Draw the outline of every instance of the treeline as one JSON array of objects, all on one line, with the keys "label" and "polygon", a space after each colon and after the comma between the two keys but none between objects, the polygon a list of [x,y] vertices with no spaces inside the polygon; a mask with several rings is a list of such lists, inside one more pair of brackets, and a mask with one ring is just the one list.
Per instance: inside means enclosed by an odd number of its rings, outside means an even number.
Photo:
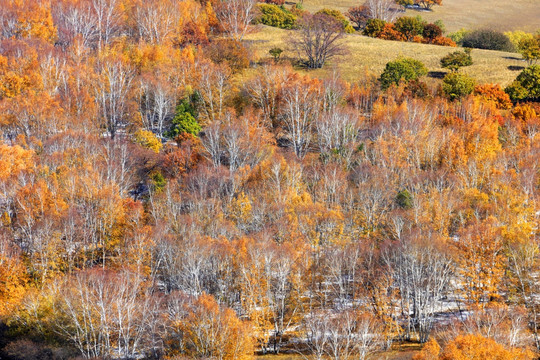
[{"label": "treeline", "polygon": [[[322,79],[300,74],[289,65],[257,59],[242,37],[253,28],[256,4],[249,0],[197,1],[59,0],[50,2],[2,0],[0,10],[0,356],[6,359],[195,358],[244,359],[259,353],[299,352],[315,358],[364,359],[401,342],[428,343],[416,359],[460,359],[470,353],[485,359],[533,359],[539,348],[539,213],[540,107],[538,103],[513,103],[499,85],[482,84],[460,93],[460,82],[432,89],[418,79],[427,72],[423,66],[405,58],[389,65],[381,77],[361,74],[355,83],[344,82],[338,74]],[[319,14],[309,24],[330,24],[329,15]],[[458,69],[466,55],[452,55]],[[534,81],[521,84],[534,90]]]}]

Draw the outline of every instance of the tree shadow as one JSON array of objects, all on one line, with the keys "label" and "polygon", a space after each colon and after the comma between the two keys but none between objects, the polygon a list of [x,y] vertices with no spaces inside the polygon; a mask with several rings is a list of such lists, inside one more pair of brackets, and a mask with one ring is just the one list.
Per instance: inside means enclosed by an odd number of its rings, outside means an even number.
[{"label": "tree shadow", "polygon": [[523,66],[511,66],[513,65],[507,67],[507,68],[512,71],[520,71],[525,69],[525,67]]},{"label": "tree shadow", "polygon": [[502,58],[512,60],[524,61],[522,60],[524,59],[516,57],[512,56],[505,56]]},{"label": "tree shadow", "polygon": [[448,72],[438,71],[431,71],[428,73],[428,77],[439,79],[440,79],[444,78],[447,73]]}]

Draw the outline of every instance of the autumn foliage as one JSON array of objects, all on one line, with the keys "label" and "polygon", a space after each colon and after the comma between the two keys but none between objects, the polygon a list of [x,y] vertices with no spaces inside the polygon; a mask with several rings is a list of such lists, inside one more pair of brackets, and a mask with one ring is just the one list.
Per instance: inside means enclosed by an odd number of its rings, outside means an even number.
[{"label": "autumn foliage", "polygon": [[[430,69],[412,57],[391,60],[382,73],[361,72],[350,82],[327,67],[326,59],[342,54],[340,39],[348,26],[334,9],[314,15],[295,9],[290,11],[298,21],[288,32],[299,45],[319,44],[321,35],[330,35],[330,54],[306,53],[305,63],[321,70],[301,70],[285,55],[275,62],[244,37],[256,28],[258,4],[249,0],[172,1],[92,0],[0,1],[0,357],[8,359],[183,359],[248,359],[265,354],[298,353],[318,359],[382,358],[405,342],[420,349],[414,359],[532,359],[540,348],[539,226],[540,110],[530,79],[536,68],[529,68],[506,92],[497,84],[477,84],[458,70],[443,80],[425,78]],[[435,25],[405,18],[393,24],[363,18],[366,8],[356,8],[356,23],[371,35],[394,40],[452,44]],[[511,88],[523,96],[520,104],[510,101]]]}]

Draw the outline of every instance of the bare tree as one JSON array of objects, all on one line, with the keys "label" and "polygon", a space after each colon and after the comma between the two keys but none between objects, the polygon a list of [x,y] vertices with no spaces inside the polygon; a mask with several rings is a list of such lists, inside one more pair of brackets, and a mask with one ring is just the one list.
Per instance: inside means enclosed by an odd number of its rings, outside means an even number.
[{"label": "bare tree", "polygon": [[113,38],[120,34],[121,30],[121,26],[122,8],[119,0],[91,0],[91,5],[93,9],[93,15],[97,23],[97,28],[99,35],[99,41],[98,45],[100,49],[104,46],[108,45]]},{"label": "bare tree", "polygon": [[320,316],[316,316],[319,314],[312,314],[305,319],[302,325],[302,329],[306,338],[306,344],[316,360],[324,359],[328,343],[328,334],[329,322],[326,315]]},{"label": "bare tree", "polygon": [[135,76],[135,72],[129,65],[117,60],[110,60],[106,59],[98,65],[98,72],[101,78],[96,82],[95,89],[95,97],[98,107],[100,120],[104,125],[113,140],[118,130],[127,124],[129,96],[132,86],[132,82]]},{"label": "bare tree", "polygon": [[320,359],[327,358],[335,360],[356,358],[362,360],[380,348],[382,343],[381,330],[381,323],[371,315],[357,310],[349,309],[337,313],[321,311],[311,314],[303,323],[302,328],[306,336],[307,341],[307,345],[314,355],[315,359]]},{"label": "bare tree", "polygon": [[307,58],[306,64],[308,68],[314,69],[323,67],[326,61],[333,57],[345,54],[345,49],[341,41],[340,41],[344,35],[343,25],[330,16],[325,14],[317,14],[313,15],[304,15],[300,21],[300,28],[292,38],[291,42],[294,49],[298,52],[299,56]]},{"label": "bare tree", "polygon": [[326,250],[325,257],[325,273],[327,278],[326,282],[330,285],[330,292],[332,293],[335,305],[339,309],[344,309],[351,301],[355,302],[355,287],[359,282],[360,275],[357,266],[361,253],[360,247],[350,246],[343,249],[338,247],[330,247]]},{"label": "bare tree", "polygon": [[80,3],[60,2],[54,2],[53,15],[58,26],[59,30],[59,40],[66,45],[72,43],[77,36],[81,38],[82,44],[85,48],[90,47],[99,39],[98,19],[93,12],[91,4],[87,1],[81,1]]},{"label": "bare tree", "polygon": [[156,321],[157,317],[153,316],[157,309],[156,304],[148,291],[144,289],[143,278],[136,274],[126,272],[118,273],[96,270],[79,273],[60,286],[56,308],[58,319],[56,325],[59,333],[67,337],[78,349],[85,358],[101,357],[106,358],[115,357],[124,359],[137,357],[151,346],[151,342],[147,342],[148,329],[152,326],[151,321]]},{"label": "bare tree", "polygon": [[527,309],[529,326],[533,335],[536,347],[540,349],[540,301],[537,294],[540,293],[540,282],[537,275],[540,268],[540,249],[538,243],[538,238],[534,238],[526,242],[518,243],[510,247],[509,255],[510,284],[512,289],[516,294],[518,303]]},{"label": "bare tree", "polygon": [[154,130],[161,138],[166,128],[168,123],[174,114],[174,107],[177,100],[177,96],[174,88],[169,83],[167,77],[158,75],[160,81],[156,81],[154,76],[148,76],[141,77],[139,84],[140,94],[139,108],[142,115],[143,125],[149,130]]},{"label": "bare tree", "polygon": [[249,30],[249,26],[253,20],[256,1],[254,0],[220,0],[216,6],[216,13],[226,34],[231,38],[237,40],[242,40],[245,35]]},{"label": "bare tree", "polygon": [[135,13],[135,18],[139,35],[143,39],[154,44],[161,44],[167,40],[173,32],[179,20],[179,11],[176,7],[176,2],[151,0],[153,1],[144,1],[141,5],[137,6]]},{"label": "bare tree", "polygon": [[407,326],[407,337],[414,331],[418,334],[420,342],[425,343],[428,339],[439,304],[449,283],[453,270],[450,259],[436,249],[431,245],[426,246],[408,243],[395,250],[388,263],[389,270],[393,273],[396,286],[401,297],[402,313],[406,316]]},{"label": "bare tree", "polygon": [[262,116],[264,117],[265,122],[271,122],[271,126],[276,126],[277,113],[279,108],[280,91],[292,74],[289,68],[273,66],[263,66],[256,76],[245,84],[245,91],[256,106],[261,109]]},{"label": "bare tree", "polygon": [[207,127],[206,127],[203,135],[201,139],[201,142],[205,150],[205,156],[210,160],[214,167],[219,167],[222,162],[222,156],[224,153],[223,145],[221,140],[223,135],[222,134],[222,125],[217,121],[212,123]]},{"label": "bare tree", "polygon": [[392,22],[396,17],[398,13],[399,9],[395,7],[395,0],[367,0],[364,5],[368,8],[369,17],[375,19],[379,19],[388,22]]},{"label": "bare tree", "polygon": [[328,154],[332,151],[339,152],[348,163],[350,162],[355,149],[355,141],[357,137],[359,127],[358,124],[358,117],[351,113],[348,113],[340,109],[331,111],[327,111],[317,119],[315,125],[317,132],[318,143],[321,153]]},{"label": "bare tree", "polygon": [[7,39],[15,36],[17,32],[17,28],[18,24],[17,17],[12,14],[8,7],[3,5],[8,2],[2,2],[2,6],[0,6],[0,38]]},{"label": "bare tree", "polygon": [[295,82],[287,86],[283,90],[282,97],[281,118],[289,134],[291,144],[296,155],[301,158],[305,155],[311,142],[312,134],[312,125],[319,115],[321,106],[320,104],[321,92],[321,87],[309,82],[304,81],[302,82]]},{"label": "bare tree", "polygon": [[224,113],[224,106],[225,98],[230,87],[229,80],[231,76],[231,72],[229,68],[225,66],[217,66],[212,63],[205,62],[201,62],[199,70],[200,72],[200,77],[198,83],[198,88],[202,107],[201,108],[201,114],[206,121],[211,122],[215,120]]}]

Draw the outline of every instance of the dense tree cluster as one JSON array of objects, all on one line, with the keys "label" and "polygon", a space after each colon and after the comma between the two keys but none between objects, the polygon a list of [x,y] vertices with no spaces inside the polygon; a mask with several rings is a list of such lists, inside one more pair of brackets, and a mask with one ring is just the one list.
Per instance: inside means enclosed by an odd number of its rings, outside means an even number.
[{"label": "dense tree cluster", "polygon": [[385,40],[406,41],[444,46],[457,47],[456,43],[449,38],[442,35],[443,31],[439,25],[428,23],[420,17],[414,17],[404,16],[399,18],[393,22],[389,22],[376,18],[372,18],[367,21],[362,33],[367,36],[380,38]]},{"label": "dense tree cluster", "polygon": [[[251,0],[54,0],[2,0],[0,10],[0,357],[8,359],[89,359],[180,358],[249,359],[255,354],[293,350],[321,359],[365,359],[402,341],[428,342],[418,359],[462,359],[470,354],[483,359],[531,359],[540,347],[540,241],[538,224],[540,197],[540,106],[533,102],[513,104],[499,85],[459,83],[461,73],[455,72],[442,89],[430,88],[417,80],[428,71],[413,59],[397,59],[380,78],[360,75],[354,83],[346,82],[336,73],[324,79],[298,73],[289,65],[258,61],[243,38],[251,30],[257,4]],[[304,18],[303,40],[323,34],[327,26],[341,37],[331,14],[321,13]],[[516,80],[535,97],[524,76]],[[313,65],[320,65],[318,54],[314,54]]]}]

